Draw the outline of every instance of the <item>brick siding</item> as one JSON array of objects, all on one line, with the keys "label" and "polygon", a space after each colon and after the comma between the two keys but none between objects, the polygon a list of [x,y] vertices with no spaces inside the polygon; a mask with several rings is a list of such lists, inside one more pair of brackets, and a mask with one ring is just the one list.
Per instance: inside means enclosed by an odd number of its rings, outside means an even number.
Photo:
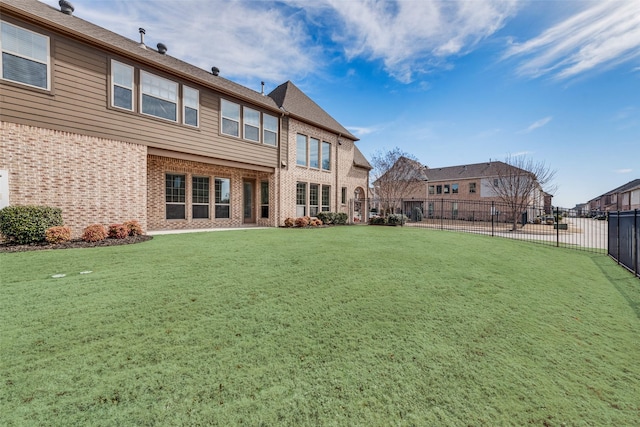
[{"label": "brick siding", "polygon": [[61,208],[65,225],[70,226],[74,237],[79,237],[86,226],[96,223],[106,224],[119,223],[129,220],[138,220],[146,231],[146,200],[147,194],[146,171],[146,147],[135,144],[4,122],[0,122],[0,169],[9,170],[9,201],[11,205],[43,205]]}]

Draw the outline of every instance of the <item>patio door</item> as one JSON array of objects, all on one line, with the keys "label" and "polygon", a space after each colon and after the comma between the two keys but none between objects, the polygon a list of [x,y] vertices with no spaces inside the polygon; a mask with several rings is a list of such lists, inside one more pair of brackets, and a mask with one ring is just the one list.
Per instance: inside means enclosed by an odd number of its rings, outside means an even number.
[{"label": "patio door", "polygon": [[255,210],[254,206],[255,182],[248,180],[243,180],[243,223],[255,223]]}]

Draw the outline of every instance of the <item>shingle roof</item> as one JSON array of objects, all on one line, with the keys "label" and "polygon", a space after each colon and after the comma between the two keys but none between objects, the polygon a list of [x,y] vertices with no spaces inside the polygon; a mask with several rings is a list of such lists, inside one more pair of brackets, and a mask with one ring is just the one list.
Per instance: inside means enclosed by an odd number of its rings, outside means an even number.
[{"label": "shingle roof", "polygon": [[640,188],[640,179],[636,179],[627,183],[608,192],[603,194],[603,196],[625,192],[636,188],[636,187]]},{"label": "shingle roof", "polygon": [[470,179],[497,176],[506,168],[514,167],[500,161],[493,161],[481,163],[446,167],[440,168],[431,168],[425,167],[425,172],[429,181],[440,181],[460,179]]},{"label": "shingle roof", "polygon": [[368,169],[369,170],[374,169],[365,157],[358,148],[357,148],[354,143],[354,155],[353,164],[356,166]]},{"label": "shingle roof", "polygon": [[287,81],[274,89],[268,96],[272,98],[276,103],[280,107],[293,116],[340,134],[355,141],[358,139],[319,106],[290,81]]}]

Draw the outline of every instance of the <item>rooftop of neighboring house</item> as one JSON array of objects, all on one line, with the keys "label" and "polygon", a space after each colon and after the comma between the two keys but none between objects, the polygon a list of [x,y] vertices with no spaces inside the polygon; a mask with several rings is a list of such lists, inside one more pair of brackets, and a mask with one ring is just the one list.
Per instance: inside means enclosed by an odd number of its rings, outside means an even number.
[{"label": "rooftop of neighboring house", "polygon": [[415,160],[404,157],[400,157],[392,167],[404,170],[401,173],[405,179],[424,181],[448,181],[474,179],[489,177],[494,177],[504,173],[507,168],[512,168],[515,170],[520,170],[524,173],[529,173],[525,171],[500,161],[492,161],[480,163],[453,166],[436,168],[430,168]]},{"label": "rooftop of neighboring house", "polygon": [[[133,40],[122,36],[80,18],[82,11],[77,9],[70,15],[63,13],[58,9],[35,0],[0,0],[0,5],[3,13],[12,12],[38,24],[60,32],[94,46],[113,52],[151,67],[157,68],[214,90],[279,113],[286,113],[298,119],[354,141],[359,140],[292,83],[288,81],[279,86],[267,95],[253,90],[220,76],[218,71],[214,72],[213,67],[220,64],[212,64],[212,71],[207,71],[142,44],[139,40]],[[171,41],[166,40],[169,50]]]},{"label": "rooftop of neighboring house", "polygon": [[589,202],[597,201],[599,199],[606,196],[623,193],[634,190],[640,189],[640,179],[635,179],[622,185],[602,194],[594,198],[589,200]]}]

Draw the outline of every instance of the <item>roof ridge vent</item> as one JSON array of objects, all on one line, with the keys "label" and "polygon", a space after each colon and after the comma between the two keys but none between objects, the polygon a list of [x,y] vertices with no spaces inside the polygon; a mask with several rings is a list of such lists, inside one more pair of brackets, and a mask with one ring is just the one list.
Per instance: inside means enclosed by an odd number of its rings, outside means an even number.
[{"label": "roof ridge vent", "polygon": [[65,0],[59,0],[59,4],[61,12],[68,15],[72,15],[74,11],[74,7],[69,1]]},{"label": "roof ridge vent", "polygon": [[160,54],[165,55],[167,51],[168,50],[166,45],[162,43],[158,43],[157,46],[157,50]]}]

